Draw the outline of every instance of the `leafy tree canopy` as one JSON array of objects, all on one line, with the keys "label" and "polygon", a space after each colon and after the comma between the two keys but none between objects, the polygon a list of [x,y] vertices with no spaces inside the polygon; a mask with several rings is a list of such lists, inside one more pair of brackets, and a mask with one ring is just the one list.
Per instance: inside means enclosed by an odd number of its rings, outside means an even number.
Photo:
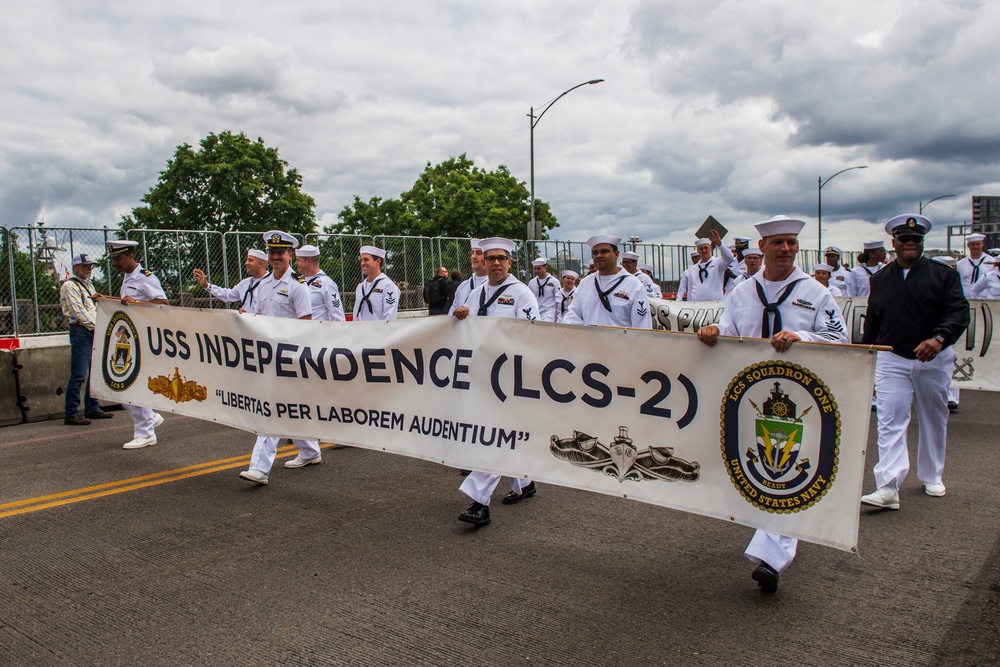
[{"label": "leafy tree canopy", "polygon": [[[345,207],[338,215],[340,221],[323,229],[326,233],[374,235],[468,237],[501,236],[516,239],[525,238],[530,212],[530,193],[524,182],[516,179],[503,164],[493,171],[478,168],[463,154],[433,166],[429,162],[410,190],[401,194],[398,199],[382,199],[376,196],[366,202],[355,195],[353,204]],[[535,199],[536,219],[541,222],[543,231],[559,226],[545,201]]]},{"label": "leafy tree canopy", "polygon": [[262,231],[277,228],[294,233],[312,233],[315,229],[314,199],[301,191],[301,175],[279,157],[277,149],[266,146],[260,137],[254,143],[244,133],[234,134],[228,130],[217,134],[211,133],[201,141],[198,151],[187,144],[180,145],[155,184],[141,200],[145,203],[121,218],[120,227],[124,230],[135,228],[228,231]]}]

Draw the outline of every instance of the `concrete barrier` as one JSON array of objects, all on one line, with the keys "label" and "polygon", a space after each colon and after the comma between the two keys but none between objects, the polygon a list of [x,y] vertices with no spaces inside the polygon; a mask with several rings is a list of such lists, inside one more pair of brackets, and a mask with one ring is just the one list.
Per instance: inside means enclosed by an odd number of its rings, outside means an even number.
[{"label": "concrete barrier", "polygon": [[0,426],[6,426],[21,423],[23,418],[19,402],[15,373],[15,366],[16,360],[13,352],[9,350],[0,350]]},{"label": "concrete barrier", "polygon": [[15,351],[17,388],[20,407],[25,423],[64,417],[64,390],[69,377],[70,359],[70,345],[24,348]]}]

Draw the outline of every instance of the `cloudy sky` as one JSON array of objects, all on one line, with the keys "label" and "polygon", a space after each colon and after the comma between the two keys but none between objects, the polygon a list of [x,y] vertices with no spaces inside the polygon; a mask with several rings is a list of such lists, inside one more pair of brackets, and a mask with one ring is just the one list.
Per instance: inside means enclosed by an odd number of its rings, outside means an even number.
[{"label": "cloudy sky", "polygon": [[7,8],[0,30],[3,111],[0,119],[0,224],[11,227],[43,219],[52,227],[113,227],[153,184],[177,145],[228,129],[262,138],[303,174],[305,190],[315,198],[321,224],[330,223],[354,195],[394,197],[411,186],[424,166],[464,152],[484,169],[506,164],[520,180],[529,181],[529,113],[583,80],[606,79],[568,94],[535,127],[536,195],[549,202],[561,225],[555,238],[580,241],[604,231],[661,242],[691,243],[694,229],[711,213],[734,232],[750,233],[752,223],[781,212],[808,220],[802,243],[816,247],[817,179],[858,164],[869,168],[841,174],[823,188],[823,240],[854,249],[866,238],[882,238],[881,222],[940,195],[958,195],[932,203],[925,211],[937,225],[929,245],[944,247],[944,225],[969,221],[972,194],[1000,195],[1000,123],[995,46],[1000,4],[982,1],[760,0],[639,1],[555,0],[369,2],[172,0],[169,4],[110,0],[35,0]]}]

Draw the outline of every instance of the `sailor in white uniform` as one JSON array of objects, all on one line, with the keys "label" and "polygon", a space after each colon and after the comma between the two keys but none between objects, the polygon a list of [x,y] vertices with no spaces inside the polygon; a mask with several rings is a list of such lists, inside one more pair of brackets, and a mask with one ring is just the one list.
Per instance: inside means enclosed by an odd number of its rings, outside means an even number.
[{"label": "sailor in white uniform", "polygon": [[[675,300],[684,301],[688,300],[690,269],[690,267],[682,272],[679,281],[677,291],[675,296]],[[696,250],[690,253],[691,264],[696,264],[699,260],[699,254]]]},{"label": "sailor in white uniform", "polygon": [[744,262],[743,260],[743,270],[737,274],[736,278],[732,282],[729,294],[739,284],[753,277],[761,269],[763,253],[757,248],[748,248],[743,251]]},{"label": "sailor in white uniform", "polygon": [[451,316],[456,308],[464,304],[472,290],[481,285],[486,283],[488,278],[487,269],[483,260],[483,254],[479,245],[480,239],[470,239],[471,249],[471,264],[472,274],[469,279],[463,280],[456,289],[453,301],[448,314]]},{"label": "sailor in white uniform", "polygon": [[[309,291],[302,276],[290,269],[293,251],[298,245],[298,240],[290,234],[276,229],[262,234],[268,249],[268,260],[274,270],[261,281],[257,290],[257,303],[254,314],[260,316],[307,320],[313,319]],[[275,460],[280,437],[261,434],[257,437],[251,456],[249,468],[239,474],[240,478],[259,485],[266,485],[269,481],[269,474]],[[284,468],[295,469],[321,463],[322,458],[318,440],[296,438],[291,440],[298,448],[298,455],[284,463]]]},{"label": "sailor in white uniform", "polygon": [[208,280],[203,270],[195,267],[193,274],[198,283],[213,297],[227,303],[233,303],[238,302],[241,310],[252,312],[254,307],[254,293],[260,281],[267,273],[267,255],[262,251],[252,248],[248,250],[245,262],[245,269],[248,276],[231,288],[226,288],[212,284]]},{"label": "sailor in white uniform", "polygon": [[849,294],[847,284],[851,273],[841,264],[842,252],[840,248],[835,246],[828,246],[824,251],[824,255],[826,259],[825,263],[833,267],[831,274],[831,283],[837,285],[845,295]]},{"label": "sailor in white uniform", "polygon": [[639,263],[637,266],[639,271],[650,279],[649,283],[646,285],[647,289],[647,295],[651,298],[662,299],[662,291],[660,286],[655,280],[653,276],[653,265],[646,263]]},{"label": "sailor in white uniform", "polygon": [[[726,277],[726,270],[735,262],[735,257],[728,247],[724,245],[717,230],[713,229],[710,233],[710,238],[699,239],[696,244],[696,249],[699,255],[699,260],[697,264],[686,271],[690,273],[687,283],[687,301],[717,301],[723,298],[723,290]],[[712,255],[713,246],[719,247],[721,257],[715,259]],[[683,300],[679,293],[676,300]]]},{"label": "sailor in white uniform", "polygon": [[967,256],[959,260],[956,267],[961,277],[963,291],[968,299],[971,295],[971,288],[989,269],[987,262],[991,255],[984,253],[985,235],[980,233],[973,233],[966,237],[968,252]]},{"label": "sailor in white uniform", "polygon": [[[776,352],[783,353],[796,341],[839,343],[849,343],[845,324],[841,312],[829,290],[793,264],[798,248],[798,235],[806,222],[777,215],[769,220],[754,225],[762,237],[758,244],[765,257],[763,269],[752,278],[738,285],[728,297],[725,310],[718,324],[700,327],[697,335],[706,345],[713,346],[719,335],[767,338]],[[745,552],[747,558],[758,565],[751,576],[766,592],[777,590],[779,576],[793,561],[797,547],[797,539],[757,530]]]},{"label": "sailor in white uniform", "polygon": [[396,284],[383,273],[385,254],[385,250],[374,246],[367,245],[360,248],[360,266],[365,279],[356,286],[353,317],[354,321],[384,321],[396,319],[400,296],[400,291]]},{"label": "sailor in white uniform", "polygon": [[[149,271],[144,269],[135,259],[134,253],[137,241],[107,241],[108,254],[114,267],[124,275],[120,293],[120,300],[123,305],[131,303],[146,303],[168,305],[166,295],[158,278]],[[134,425],[133,439],[123,445],[123,449],[137,449],[157,444],[155,428],[164,422],[163,417],[149,408],[124,403],[123,406],[133,419]],[[92,298],[113,298],[95,293]]]},{"label": "sailor in white uniform", "polygon": [[578,286],[564,323],[573,324],[627,327],[652,329],[652,315],[647,296],[641,282],[618,264],[620,237],[602,234],[593,236],[587,242],[590,246],[596,271],[583,278]]},{"label": "sailor in white uniform", "polygon": [[579,274],[575,271],[569,270],[563,270],[560,274],[561,280],[560,282],[561,288],[556,297],[556,322],[560,323],[564,321],[576,291],[576,282],[579,278]]},{"label": "sailor in white uniform", "polygon": [[851,269],[847,282],[848,292],[844,295],[854,297],[866,297],[870,292],[870,278],[885,266],[886,252],[883,240],[872,240],[863,242],[863,251],[859,257],[858,265]]},{"label": "sailor in white uniform", "polygon": [[556,293],[559,289],[559,281],[553,276],[548,273],[548,258],[540,257],[532,261],[535,277],[528,281],[527,285],[535,295],[538,302],[539,314],[539,321],[556,322]]},{"label": "sailor in white uniform", "polygon": [[657,289],[651,278],[643,272],[639,270],[638,265],[639,254],[629,251],[621,253],[621,265],[626,271],[640,280],[648,297],[653,297]]},{"label": "sailor in white uniform", "polygon": [[833,267],[827,264],[815,264],[813,267],[813,275],[814,279],[829,290],[833,297],[842,296],[839,286],[831,283],[830,278]]},{"label": "sailor in white uniform", "polygon": [[[513,241],[495,237],[481,240],[480,245],[489,274],[488,282],[472,291],[465,303],[454,310],[453,314],[459,321],[471,316],[484,316],[513,318],[531,322],[538,318],[538,302],[532,290],[509,274],[515,245]],[[492,495],[499,483],[501,475],[474,471],[469,473],[459,489],[473,500],[472,505],[459,515],[459,520],[479,526],[485,526],[491,522],[489,507]],[[509,478],[511,491],[502,499],[502,504],[516,504],[537,494],[533,481],[517,478]]]},{"label": "sailor in white uniform", "polygon": [[312,320],[329,321],[345,321],[345,315],[338,286],[319,266],[319,249],[313,245],[303,245],[295,252],[295,260],[296,268],[305,281],[310,293],[312,316]]},{"label": "sailor in white uniform", "polygon": [[980,278],[973,286],[971,290],[970,298],[977,299],[1000,299],[1000,272],[997,268],[1000,258],[991,257],[986,260],[985,265],[990,267],[990,270],[983,274]]}]

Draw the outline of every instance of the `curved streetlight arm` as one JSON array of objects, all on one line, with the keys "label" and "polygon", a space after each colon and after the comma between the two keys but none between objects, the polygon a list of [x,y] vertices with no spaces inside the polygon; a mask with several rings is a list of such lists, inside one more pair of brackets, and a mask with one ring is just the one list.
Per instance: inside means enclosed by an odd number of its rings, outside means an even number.
[{"label": "curved streetlight arm", "polygon": [[822,218],[822,207],[821,190],[828,182],[837,176],[847,171],[858,169],[864,169],[869,167],[866,165],[860,165],[847,168],[839,171],[824,180],[822,177],[818,177],[817,200],[817,237],[819,248],[821,254],[823,249],[822,238],[822,228],[821,224]]},{"label": "curved streetlight arm", "polygon": [[856,166],[848,168],[842,170],[837,172],[824,180],[820,179],[820,183],[819,187],[820,189],[824,186],[831,180],[835,177],[847,171],[855,169],[861,169],[868,168],[867,164],[860,166]]},{"label": "curved streetlight arm", "polygon": [[924,208],[935,201],[948,198],[955,198],[959,195],[953,194],[949,194],[936,197],[926,202],[922,202],[918,203],[919,209],[918,213],[922,214]]},{"label": "curved streetlight arm", "polygon": [[560,99],[569,93],[576,89],[586,85],[591,85],[603,82],[605,79],[594,79],[576,85],[563,92],[543,107],[541,113],[536,117],[533,113],[533,107],[531,114],[528,115],[532,118],[532,128],[535,127],[547,111],[550,108]]}]

